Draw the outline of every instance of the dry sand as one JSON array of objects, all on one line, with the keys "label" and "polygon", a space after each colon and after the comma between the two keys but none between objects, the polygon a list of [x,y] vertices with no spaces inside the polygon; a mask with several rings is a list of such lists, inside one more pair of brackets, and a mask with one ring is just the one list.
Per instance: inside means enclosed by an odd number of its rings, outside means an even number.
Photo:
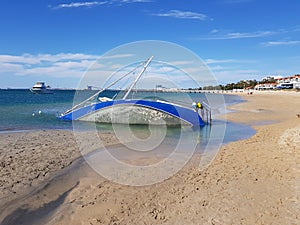
[{"label": "dry sand", "polygon": [[[236,142],[224,146],[210,166],[200,172],[197,165],[198,158],[197,154],[191,163],[174,176],[165,181],[154,185],[139,187],[126,186],[114,183],[100,177],[80,160],[74,161],[80,155],[70,133],[63,131],[44,131],[22,134],[0,134],[1,148],[8,150],[1,153],[1,194],[4,200],[0,206],[1,213],[0,218],[1,224],[147,224],[300,224],[300,119],[296,115],[300,113],[300,92],[255,92],[254,95],[243,95],[247,102],[231,107],[235,112],[226,115],[229,120],[253,125],[258,133],[249,139]],[[27,187],[31,185],[37,187],[28,195],[22,195],[21,186]],[[57,176],[55,171],[72,163]],[[40,148],[36,148],[37,144],[41,144]],[[109,133],[106,138],[111,138]],[[16,196],[15,200],[10,200]]]},{"label": "dry sand", "polygon": [[[26,132],[6,133],[0,134],[0,200],[3,202],[13,198],[25,192],[28,192],[39,185],[45,180],[50,177],[60,170],[70,165],[73,161],[81,156],[79,149],[72,131],[60,130],[47,130],[37,131]],[[104,141],[104,145],[108,145],[117,143],[117,139],[110,133],[101,133],[100,138]]]}]

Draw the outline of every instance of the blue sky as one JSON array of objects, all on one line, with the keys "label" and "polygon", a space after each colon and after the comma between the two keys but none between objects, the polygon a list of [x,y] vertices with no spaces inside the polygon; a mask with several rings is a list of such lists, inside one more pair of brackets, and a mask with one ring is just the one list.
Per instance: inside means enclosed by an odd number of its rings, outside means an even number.
[{"label": "blue sky", "polygon": [[1,0],[0,5],[0,64],[1,88],[12,87],[30,88],[36,81],[45,81],[53,87],[76,87],[85,70],[101,55],[117,46],[136,41],[147,40],[159,40],[173,42],[191,50],[204,60],[215,75],[219,83],[223,84],[246,79],[260,79],[269,75],[276,75],[289,76],[300,72],[300,21],[299,17],[300,1],[296,0],[278,0],[274,1],[266,0],[189,0],[185,1],[163,0],[109,0],[105,1],[47,0]]}]

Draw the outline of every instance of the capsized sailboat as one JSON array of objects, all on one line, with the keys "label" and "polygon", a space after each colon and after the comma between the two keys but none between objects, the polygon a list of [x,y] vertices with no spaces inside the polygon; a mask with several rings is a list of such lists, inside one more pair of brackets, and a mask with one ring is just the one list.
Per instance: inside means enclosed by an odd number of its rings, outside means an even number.
[{"label": "capsized sailboat", "polygon": [[[151,124],[160,125],[164,124],[169,125],[177,125],[204,126],[207,122],[202,119],[200,110],[196,111],[192,106],[188,107],[175,103],[155,98],[153,99],[128,99],[129,95],[149,65],[153,58],[153,56],[147,60],[142,69],[130,86],[121,99],[110,98],[106,97],[99,97],[100,94],[108,90],[125,77],[129,75],[130,72],[110,84],[87,99],[68,110],[59,117],[64,120],[74,120],[89,121],[103,123],[137,124]],[[207,110],[207,108],[203,108],[202,110]]]}]

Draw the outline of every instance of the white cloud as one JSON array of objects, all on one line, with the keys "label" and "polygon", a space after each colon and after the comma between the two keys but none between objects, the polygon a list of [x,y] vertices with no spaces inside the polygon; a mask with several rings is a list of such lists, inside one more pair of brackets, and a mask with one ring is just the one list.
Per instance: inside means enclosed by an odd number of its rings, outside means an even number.
[{"label": "white cloud", "polygon": [[102,2],[98,1],[94,1],[92,2],[78,2],[66,3],[58,5],[52,8],[55,8],[53,9],[69,8],[87,7],[93,7],[106,4],[109,2],[105,1]]},{"label": "white cloud", "polygon": [[81,2],[63,3],[56,6],[50,6],[50,8],[54,9],[71,8],[75,8],[84,7],[89,8],[98,6],[103,5],[110,5],[121,6],[122,4],[139,3],[145,3],[152,2],[152,0],[112,0],[108,1],[91,1]]},{"label": "white cloud", "polygon": [[183,60],[181,61],[175,61],[169,62],[169,65],[179,66],[188,65],[193,63],[193,61]]},{"label": "white cloud", "polygon": [[279,32],[271,31],[258,31],[254,32],[232,32],[224,34],[217,35],[213,35],[201,38],[199,39],[206,40],[219,40],[236,39],[254,38],[264,37],[274,35],[278,33]]},{"label": "white cloud", "polygon": [[9,73],[16,75],[43,75],[51,77],[56,77],[77,76],[82,75],[83,71],[85,71],[100,57],[96,55],[81,54],[61,53],[52,55],[50,54],[43,54],[33,55],[29,54],[17,55],[0,55],[0,74]]},{"label": "white cloud", "polygon": [[106,59],[110,59],[121,58],[126,58],[131,57],[134,55],[132,54],[117,54],[113,55],[107,55],[100,58]]},{"label": "white cloud", "polygon": [[101,82],[103,82],[112,74],[125,66],[120,64],[124,58],[134,56],[131,54],[113,54],[102,56],[77,53],[60,53],[58,54],[40,54],[32,55],[34,54],[12,55],[0,55],[0,77],[9,75],[17,77],[25,76],[34,81],[34,77],[42,77],[49,80],[53,79],[58,82],[62,78],[67,78],[73,84],[83,79],[79,86],[84,87],[84,85],[93,83],[102,86]]},{"label": "white cloud", "polygon": [[83,60],[78,62],[74,61],[61,62],[57,62],[52,65],[55,66],[62,68],[69,69],[85,69],[90,67],[90,66],[94,63],[88,60]]},{"label": "white cloud", "polygon": [[48,54],[37,54],[39,55],[24,54],[19,56],[13,55],[0,55],[0,63],[5,63],[5,62],[9,63],[24,64],[40,64],[44,62],[54,62],[61,61],[88,60],[95,60],[100,57],[95,55],[78,54],[64,53],[59,53],[61,54],[56,54],[52,55]]},{"label": "white cloud", "polygon": [[238,62],[238,60],[230,59],[220,59],[222,60],[218,59],[206,59],[205,62],[207,64],[212,64],[227,63],[231,63]]},{"label": "white cloud", "polygon": [[292,45],[296,45],[300,44],[300,41],[271,41],[263,43],[262,44],[262,45],[267,47],[270,46],[283,46]]},{"label": "white cloud", "polygon": [[155,16],[166,17],[170,17],[184,19],[190,19],[203,20],[201,21],[209,19],[209,17],[207,15],[200,13],[188,11],[172,10],[169,11],[165,13],[163,13],[151,14]]},{"label": "white cloud", "polygon": [[[59,54],[39,54],[35,55],[31,54],[15,55],[0,55],[0,77],[10,75],[17,77],[26,76],[31,82],[40,77],[60,83],[60,78],[67,78],[73,84],[83,78],[80,84],[81,88],[89,84],[94,84],[101,87],[113,73],[117,72],[122,76],[124,71],[131,70],[131,66],[124,66],[122,63],[124,57],[131,57],[131,54],[113,54],[103,57],[96,55],[64,53]],[[235,81],[241,79],[250,79],[260,73],[254,70],[241,70],[239,64],[247,61],[231,59],[205,59],[203,65],[196,64],[191,60],[173,61],[167,63],[149,66],[148,75],[159,77],[178,83],[182,81],[187,81],[187,77],[193,77],[197,83],[212,82],[214,77],[210,71],[210,68],[220,80],[227,84],[231,80]],[[213,67],[208,68],[205,63]],[[191,84],[187,82],[186,85]]]},{"label": "white cloud", "polygon": [[225,70],[225,68],[224,67],[219,65],[214,65],[216,66],[212,66],[208,67],[211,68],[209,69],[215,72],[216,71]]},{"label": "white cloud", "polygon": [[232,64],[249,63],[257,63],[257,61],[255,60],[250,60],[234,59],[208,59],[204,60],[204,62],[209,65],[212,64]]},{"label": "white cloud", "polygon": [[214,29],[210,31],[211,34],[215,34],[219,32],[219,30],[218,29]]},{"label": "white cloud", "polygon": [[0,62],[2,66],[5,63],[24,63],[35,64],[41,62],[36,58],[34,58],[30,55],[25,54],[21,56],[7,55],[0,55]]},{"label": "white cloud", "polygon": [[12,73],[16,71],[19,71],[23,69],[23,66],[18,64],[10,63],[1,63],[0,61],[0,73]]}]

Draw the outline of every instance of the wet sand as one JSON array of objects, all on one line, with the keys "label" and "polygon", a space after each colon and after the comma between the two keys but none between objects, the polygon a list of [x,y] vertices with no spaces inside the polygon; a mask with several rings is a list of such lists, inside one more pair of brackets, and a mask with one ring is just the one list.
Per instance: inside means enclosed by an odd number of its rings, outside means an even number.
[{"label": "wet sand", "polygon": [[[117,184],[105,179],[93,171],[81,158],[72,133],[65,131],[39,131],[30,133],[10,134],[0,134],[1,148],[7,151],[1,151],[1,193],[0,218],[1,224],[299,224],[300,198],[300,120],[297,116],[300,112],[300,92],[256,92],[252,95],[241,94],[248,101],[231,107],[235,111],[226,115],[227,120],[253,125],[257,132],[254,136],[248,139],[228,144],[223,147],[213,162],[205,169],[200,171],[198,165],[200,156],[196,154],[186,167],[170,178],[160,183],[147,186],[136,187]],[[108,133],[104,138],[108,144],[117,143],[115,139]]]}]

